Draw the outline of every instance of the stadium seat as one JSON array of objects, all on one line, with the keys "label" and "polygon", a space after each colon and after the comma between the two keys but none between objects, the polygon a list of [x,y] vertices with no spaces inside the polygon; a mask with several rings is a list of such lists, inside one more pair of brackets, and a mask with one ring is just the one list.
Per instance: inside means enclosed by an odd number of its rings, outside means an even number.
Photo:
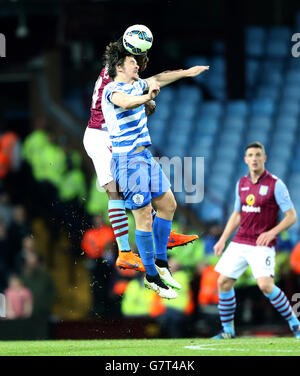
[{"label": "stadium seat", "polygon": [[168,129],[169,131],[177,134],[178,136],[183,134],[187,133],[189,134],[191,129],[193,126],[193,120],[184,118],[173,116],[171,121],[168,124]]},{"label": "stadium seat", "polygon": [[266,34],[266,30],[264,27],[258,26],[250,25],[245,28],[245,35],[246,41],[253,40],[259,40],[263,41],[265,38]]},{"label": "stadium seat", "polygon": [[151,135],[155,132],[161,133],[162,132],[166,129],[168,122],[158,117],[154,116],[152,117],[150,117],[147,124],[148,124],[148,128],[150,132]]},{"label": "stadium seat", "polygon": [[199,88],[195,86],[181,85],[177,90],[176,94],[177,98],[180,102],[182,99],[185,103],[190,102],[194,103],[199,101],[202,100],[202,93]]},{"label": "stadium seat", "polygon": [[219,176],[224,179],[229,178],[230,178],[232,174],[234,169],[234,165],[228,161],[217,160],[213,165],[211,169],[211,176]]},{"label": "stadium seat", "polygon": [[291,38],[292,32],[292,31],[289,27],[285,26],[272,26],[274,27],[270,27],[268,31],[266,36],[267,40],[274,41],[274,42],[278,41],[283,42],[289,42]]},{"label": "stadium seat", "polygon": [[275,104],[273,100],[267,98],[261,99],[255,99],[251,101],[250,107],[251,113],[257,115],[272,115],[274,112],[275,108]]},{"label": "stadium seat", "polygon": [[277,101],[280,95],[280,89],[281,88],[264,85],[257,88],[257,92],[256,96],[259,100],[260,98],[264,99],[265,98],[270,99],[274,101]]},{"label": "stadium seat", "polygon": [[266,148],[268,141],[269,143],[269,138],[268,133],[263,131],[261,132],[257,131],[259,130],[255,130],[248,133],[247,132],[246,143],[247,144],[254,142],[259,142],[263,144]]},{"label": "stadium seat", "polygon": [[218,160],[228,161],[231,163],[236,159],[239,153],[239,150],[236,148],[232,148],[229,144],[228,146],[222,147],[220,147],[217,151],[215,155],[217,161]]},{"label": "stadium seat", "polygon": [[206,198],[205,198],[201,204],[199,204],[199,211],[201,219],[206,222],[211,222],[216,221],[221,223],[223,220],[223,211],[221,206]]},{"label": "stadium seat", "polygon": [[299,122],[296,116],[288,115],[284,116],[282,115],[276,118],[276,130],[280,130],[284,131],[288,133],[294,134],[297,130]]},{"label": "stadium seat", "polygon": [[261,75],[268,74],[268,72],[274,72],[281,73],[283,72],[284,64],[284,60],[282,59],[276,59],[269,57],[265,57],[267,58],[264,58],[261,65],[260,70]]},{"label": "stadium seat", "polygon": [[229,132],[237,132],[239,133],[243,131],[245,125],[245,121],[243,116],[242,118],[240,115],[229,115],[231,116],[226,116],[223,121],[223,127],[224,131]]},{"label": "stadium seat", "polygon": [[205,101],[207,102],[202,102],[199,109],[199,115],[200,119],[202,116],[208,115],[216,117],[221,116],[223,112],[223,107],[222,103],[219,102],[221,101]]},{"label": "stadium seat", "polygon": [[174,99],[175,95],[176,89],[170,86],[167,86],[162,89],[159,94],[155,100],[157,103],[164,102],[170,102]]},{"label": "stadium seat", "polygon": [[282,97],[285,100],[300,100],[300,88],[298,85],[294,85],[290,84],[292,85],[288,85],[283,88]]},{"label": "stadium seat", "polygon": [[232,101],[228,101],[226,107],[226,115],[228,116],[232,115],[237,116],[241,116],[239,117],[246,116],[248,113],[248,105],[246,101],[244,100],[230,100]]},{"label": "stadium seat", "polygon": [[253,26],[247,26],[245,30],[245,44],[246,52],[247,56],[260,57],[263,55],[264,51],[265,33],[266,35],[265,29],[261,27]]},{"label": "stadium seat", "polygon": [[231,146],[232,148],[236,148],[240,145],[242,137],[242,134],[240,133],[236,133],[230,134],[226,132],[225,132],[220,135],[218,146],[221,147],[226,145],[227,146]]},{"label": "stadium seat", "polygon": [[166,120],[169,118],[171,111],[171,106],[166,102],[160,102],[160,103],[156,105],[155,116],[155,118],[159,118],[165,120]]},{"label": "stadium seat", "polygon": [[261,78],[261,84],[264,85],[270,85],[273,87],[279,87],[282,85],[283,81],[283,75],[281,72],[277,71],[275,71],[271,69],[271,70],[263,72],[263,74]]},{"label": "stadium seat", "polygon": [[287,99],[280,102],[278,108],[278,113],[280,117],[283,116],[287,115],[288,116],[298,116],[298,115],[300,111],[300,102],[296,100],[291,100]]},{"label": "stadium seat", "polygon": [[269,131],[272,125],[272,118],[269,116],[268,115],[252,114],[250,118],[249,117],[248,129],[251,130],[257,130],[261,132],[262,131],[266,132]]},{"label": "stadium seat", "polygon": [[256,81],[258,76],[258,74],[260,71],[260,63],[257,59],[253,59],[249,58],[246,61],[246,82],[248,86],[252,86]]},{"label": "stadium seat", "polygon": [[223,73],[226,71],[226,61],[224,57],[219,55],[220,56],[213,56],[211,59],[210,63],[213,68],[214,72]]},{"label": "stadium seat", "polygon": [[189,102],[182,100],[182,101],[177,103],[175,107],[173,109],[172,117],[176,119],[190,119],[194,118],[197,112],[198,105],[197,104],[193,102]]},{"label": "stadium seat", "polygon": [[269,40],[266,46],[266,55],[273,58],[284,58],[289,55],[290,49],[290,45],[286,41],[272,40],[270,42]]},{"label": "stadium seat", "polygon": [[267,170],[279,178],[283,180],[285,180],[287,173],[287,165],[286,163],[282,163],[282,161],[279,161],[276,163],[267,162],[266,165]]},{"label": "stadium seat", "polygon": [[289,163],[291,163],[290,167],[292,167],[289,169],[293,172],[291,173],[300,173],[300,159],[299,157],[294,159]]},{"label": "stadium seat", "polygon": [[211,135],[215,135],[219,127],[219,122],[218,118],[210,116],[202,116],[197,122],[195,125],[195,132],[200,135],[202,135],[200,136],[208,134]]},{"label": "stadium seat", "polygon": [[279,148],[279,153],[283,154],[283,148],[288,150],[289,153],[295,140],[294,133],[292,132],[288,132],[281,129],[274,133],[272,139],[272,146]]},{"label": "stadium seat", "polygon": [[292,70],[287,71],[285,79],[285,84],[289,85],[293,85],[295,84],[300,85],[300,70],[294,69]]}]

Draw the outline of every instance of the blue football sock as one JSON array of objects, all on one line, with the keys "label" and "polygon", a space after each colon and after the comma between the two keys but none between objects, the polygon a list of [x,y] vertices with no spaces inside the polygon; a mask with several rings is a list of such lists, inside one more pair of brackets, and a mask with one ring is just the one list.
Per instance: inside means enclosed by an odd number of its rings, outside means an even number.
[{"label": "blue football sock", "polygon": [[155,250],[156,258],[167,262],[167,245],[170,235],[172,225],[172,221],[170,220],[163,219],[157,216],[155,216],[153,224],[153,231],[155,246]]},{"label": "blue football sock", "polygon": [[120,251],[126,251],[130,250],[128,231],[128,217],[126,213],[125,202],[124,200],[109,200],[108,205],[108,212],[111,225]]},{"label": "blue football sock", "polygon": [[151,276],[158,274],[158,273],[155,266],[154,259],[154,252],[153,239],[152,232],[146,232],[138,230],[135,231],[136,244],[141,258],[147,274]]},{"label": "blue football sock", "polygon": [[219,302],[218,307],[221,321],[224,332],[227,333],[234,335],[234,316],[236,307],[236,303],[234,287],[232,289],[226,292],[220,292],[219,290]]}]

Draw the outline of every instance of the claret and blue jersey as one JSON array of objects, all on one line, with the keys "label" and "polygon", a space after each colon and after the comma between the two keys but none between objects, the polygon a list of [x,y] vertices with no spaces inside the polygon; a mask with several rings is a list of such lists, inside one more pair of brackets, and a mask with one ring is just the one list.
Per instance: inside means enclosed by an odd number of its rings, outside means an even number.
[{"label": "claret and blue jersey", "polygon": [[[278,218],[279,208],[282,212],[286,212],[294,207],[290,197],[286,185],[278,178],[265,170],[262,175],[256,183],[252,183],[250,176],[245,176],[240,179],[236,186],[236,195],[234,209],[241,213],[241,220],[239,229],[233,240],[238,243],[256,245],[256,238],[262,233],[276,226]],[[275,240],[269,246],[275,245]]]}]

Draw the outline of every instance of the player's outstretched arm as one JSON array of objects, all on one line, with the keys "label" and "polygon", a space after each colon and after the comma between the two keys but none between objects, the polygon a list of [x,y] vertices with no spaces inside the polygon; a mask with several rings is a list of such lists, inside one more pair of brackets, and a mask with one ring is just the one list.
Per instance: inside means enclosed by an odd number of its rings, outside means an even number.
[{"label": "player's outstretched arm", "polygon": [[214,247],[214,251],[216,256],[220,256],[225,248],[226,242],[238,227],[240,225],[241,213],[236,210],[234,210],[228,221],[222,234],[219,240],[215,245]]},{"label": "player's outstretched arm", "polygon": [[209,66],[195,66],[188,69],[183,69],[170,71],[166,71],[158,74],[146,79],[149,84],[154,81],[158,82],[161,88],[176,81],[185,78],[191,77],[195,77],[207,70],[209,70]]},{"label": "player's outstretched arm", "polygon": [[259,246],[268,246],[271,242],[277,235],[291,227],[297,220],[297,216],[296,212],[294,208],[291,208],[291,209],[285,212],[285,216],[280,222],[277,226],[276,226],[270,230],[259,235],[257,239],[256,244]]},{"label": "player's outstretched arm", "polygon": [[112,93],[111,98],[111,102],[116,105],[125,109],[133,109],[138,107],[144,104],[149,101],[153,100],[159,93],[160,89],[159,84],[156,82],[151,82],[148,93],[140,96],[136,96],[121,92],[116,92]]}]

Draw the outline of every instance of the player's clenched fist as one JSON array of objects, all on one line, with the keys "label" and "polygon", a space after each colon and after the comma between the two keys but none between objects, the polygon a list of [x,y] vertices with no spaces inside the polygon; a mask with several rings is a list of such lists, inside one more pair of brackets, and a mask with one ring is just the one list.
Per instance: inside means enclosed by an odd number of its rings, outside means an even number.
[{"label": "player's clenched fist", "polygon": [[149,90],[149,96],[151,100],[153,99],[159,94],[160,90],[160,86],[158,82],[157,81],[153,81],[150,83]]}]

